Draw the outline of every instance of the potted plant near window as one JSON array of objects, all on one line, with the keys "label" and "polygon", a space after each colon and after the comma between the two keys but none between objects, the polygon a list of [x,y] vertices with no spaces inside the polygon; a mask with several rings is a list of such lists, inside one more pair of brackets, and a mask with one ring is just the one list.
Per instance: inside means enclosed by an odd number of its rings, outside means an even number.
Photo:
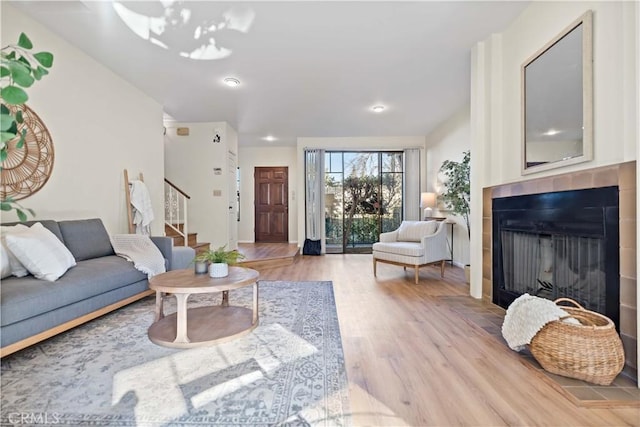
[{"label": "potted plant near window", "polygon": [[205,262],[209,263],[208,269],[210,277],[219,278],[228,276],[228,266],[236,264],[240,260],[246,258],[243,254],[236,250],[225,250],[226,244],[214,250],[208,250],[196,256],[195,260],[196,266],[196,271],[197,271],[199,263]]},{"label": "potted plant near window", "polygon": [[[444,191],[441,195],[445,205],[452,213],[463,217],[467,228],[469,240],[470,240],[470,222],[469,218],[470,210],[470,151],[468,150],[463,153],[463,159],[459,162],[447,160],[443,163],[439,171],[444,175],[446,179],[443,184],[444,186]],[[469,265],[465,265],[465,276],[469,284]]]}]

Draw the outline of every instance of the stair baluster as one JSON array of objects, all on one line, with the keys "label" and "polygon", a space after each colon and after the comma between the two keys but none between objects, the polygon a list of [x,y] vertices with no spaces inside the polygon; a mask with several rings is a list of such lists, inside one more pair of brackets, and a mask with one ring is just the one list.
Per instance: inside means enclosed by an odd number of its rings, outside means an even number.
[{"label": "stair baluster", "polygon": [[184,246],[189,246],[188,237],[188,201],[191,197],[185,193],[168,180],[165,178],[164,182],[165,202],[165,226],[170,228],[183,238]]}]

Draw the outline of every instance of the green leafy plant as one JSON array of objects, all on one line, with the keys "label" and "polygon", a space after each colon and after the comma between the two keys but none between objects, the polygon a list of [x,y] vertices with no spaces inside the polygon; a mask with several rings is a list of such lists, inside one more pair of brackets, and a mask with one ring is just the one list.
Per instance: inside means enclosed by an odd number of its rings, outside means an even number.
[{"label": "green leafy plant", "polygon": [[226,244],[214,250],[209,250],[201,253],[195,257],[194,261],[200,262],[207,261],[213,263],[225,263],[229,265],[237,264],[238,261],[244,259],[245,257],[243,254],[236,250],[225,250]]},{"label": "green leafy plant", "polygon": [[0,211],[8,211],[15,210],[18,217],[20,221],[26,221],[28,218],[26,212],[28,212],[31,216],[35,216],[35,212],[30,208],[26,208],[12,199],[11,196],[0,202]]},{"label": "green leafy plant", "polygon": [[[19,127],[23,122],[22,111],[15,107],[25,104],[28,99],[26,90],[43,77],[48,74],[48,70],[53,64],[53,55],[49,52],[42,52],[32,53],[33,44],[25,34],[21,32],[17,44],[3,47],[0,54],[0,166],[7,159],[10,143],[15,144],[15,148],[21,149],[25,143],[26,127],[19,131]],[[26,209],[9,197],[0,202],[1,211],[9,211],[15,209],[19,218],[22,222],[27,219],[26,211],[33,215],[32,209]]]},{"label": "green leafy plant", "polygon": [[0,163],[6,159],[8,142],[15,138],[20,137],[15,146],[19,148],[23,147],[26,128],[19,132],[17,126],[23,122],[21,111],[10,112],[9,105],[22,105],[29,99],[25,89],[30,87],[48,73],[48,69],[53,65],[53,55],[49,52],[43,52],[33,53],[29,51],[34,47],[31,41],[24,33],[21,33],[17,44],[3,47],[1,51],[0,62],[0,96],[2,100],[0,107],[0,141],[2,150],[0,154]]},{"label": "green leafy plant", "polygon": [[443,163],[439,171],[447,178],[444,182],[444,191],[441,195],[445,205],[451,212],[464,218],[467,227],[469,239],[471,234],[469,217],[470,211],[470,151],[468,150],[463,153],[463,159],[459,162],[447,160]]}]

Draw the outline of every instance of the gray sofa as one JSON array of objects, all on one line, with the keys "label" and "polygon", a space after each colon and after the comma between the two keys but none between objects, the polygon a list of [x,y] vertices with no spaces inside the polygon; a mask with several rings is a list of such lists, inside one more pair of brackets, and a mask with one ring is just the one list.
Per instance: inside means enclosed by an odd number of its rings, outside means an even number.
[{"label": "gray sofa", "polygon": [[[55,282],[40,280],[30,275],[19,278],[13,276],[2,280],[0,287],[0,328],[1,356],[7,355],[137,300],[153,293],[148,287],[147,275],[134,268],[133,263],[115,255],[107,232],[100,218],[81,220],[57,221],[50,220],[30,221],[23,224],[30,225],[38,221],[60,239],[73,255],[77,263]],[[174,247],[171,239],[167,237],[150,237],[164,256],[167,270],[186,268],[195,256],[195,250],[187,247]]]}]

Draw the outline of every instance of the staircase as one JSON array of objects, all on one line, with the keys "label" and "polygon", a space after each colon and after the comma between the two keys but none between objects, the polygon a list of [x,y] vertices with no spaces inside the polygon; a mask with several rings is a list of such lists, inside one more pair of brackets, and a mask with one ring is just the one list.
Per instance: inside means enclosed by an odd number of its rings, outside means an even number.
[{"label": "staircase", "polygon": [[210,243],[206,242],[197,242],[197,233],[191,232],[187,232],[187,244],[185,245],[185,239],[184,235],[179,233],[176,229],[183,231],[183,224],[165,224],[165,235],[172,238],[174,246],[188,246],[194,248],[197,255],[201,253],[210,249]]},{"label": "staircase", "polygon": [[165,178],[165,235],[172,238],[174,246],[188,246],[194,248],[197,255],[210,249],[210,243],[197,241],[197,233],[191,232],[188,227],[187,212],[189,196]]}]

